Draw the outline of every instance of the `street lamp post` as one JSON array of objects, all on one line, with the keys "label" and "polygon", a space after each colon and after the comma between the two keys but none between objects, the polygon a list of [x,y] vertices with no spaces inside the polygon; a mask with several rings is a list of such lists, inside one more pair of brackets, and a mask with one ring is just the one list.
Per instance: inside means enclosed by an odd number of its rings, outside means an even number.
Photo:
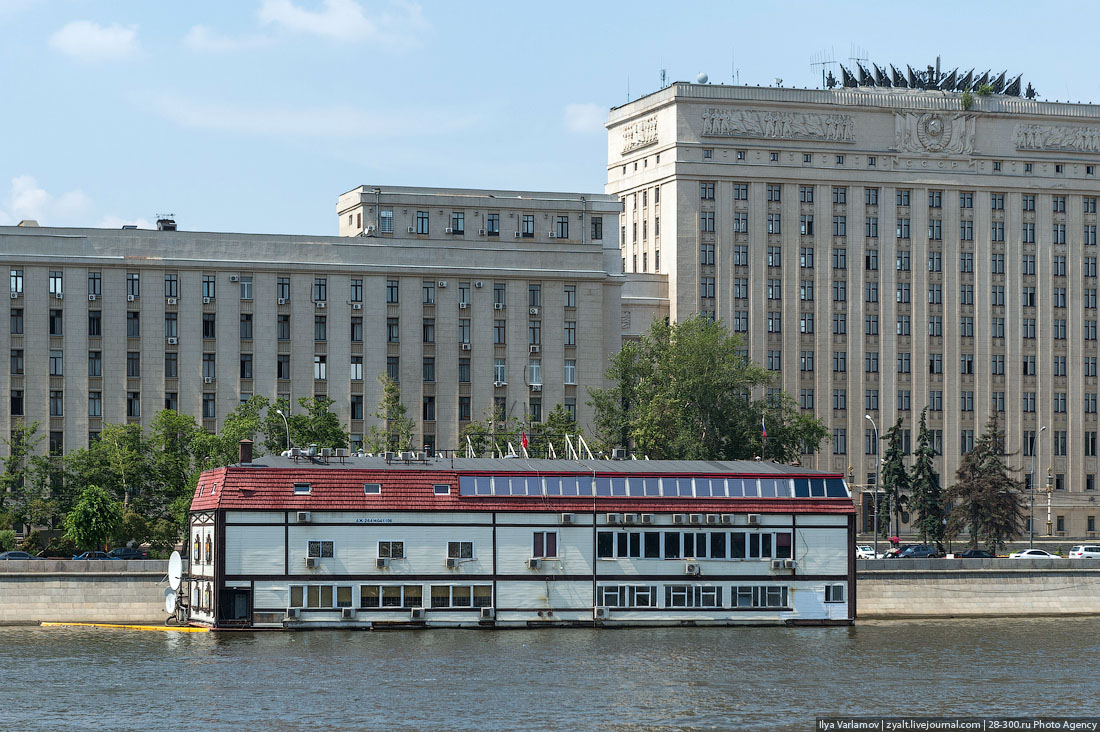
[{"label": "street lamp post", "polygon": [[876,559],[878,555],[877,549],[878,545],[878,491],[879,463],[878,456],[879,442],[877,425],[870,415],[866,413],[865,418],[872,423],[874,434],[874,452],[873,456],[875,463],[875,476],[873,488],[874,512],[874,547],[873,551]]},{"label": "street lamp post", "polygon": [[1046,532],[1048,537],[1053,536],[1052,529],[1053,529],[1051,513],[1051,500],[1053,489],[1053,469],[1048,467],[1046,487],[1047,495],[1047,509]]},{"label": "street lamp post", "polygon": [[287,450],[291,449],[289,426],[286,416],[281,409],[276,409],[276,413],[283,419],[286,430]]},{"label": "street lamp post", "polygon": [[1035,439],[1031,447],[1032,455],[1030,481],[1030,504],[1029,527],[1029,549],[1033,548],[1034,526],[1035,483],[1035,458],[1041,434],[1047,428],[1043,425],[1036,434]]}]

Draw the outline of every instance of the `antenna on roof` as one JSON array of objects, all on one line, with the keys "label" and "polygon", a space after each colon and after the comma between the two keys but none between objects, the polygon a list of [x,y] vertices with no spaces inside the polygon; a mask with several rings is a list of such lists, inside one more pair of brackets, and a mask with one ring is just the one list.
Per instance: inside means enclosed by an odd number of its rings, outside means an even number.
[{"label": "antenna on roof", "polygon": [[823,50],[811,55],[811,68],[820,67],[822,82],[822,88],[828,88],[827,73],[831,73],[831,69],[837,65],[834,52],[832,48],[828,50]]},{"label": "antenna on roof", "polygon": [[662,68],[660,71],[660,89],[664,89],[667,85],[666,81],[667,73],[666,69]]},{"label": "antenna on roof", "polygon": [[851,43],[850,50],[849,61],[853,64],[862,63],[866,63],[868,60],[866,49],[855,45]]},{"label": "antenna on roof", "polygon": [[731,77],[733,85],[739,85],[739,70],[736,66],[735,59],[735,53],[733,48],[731,48]]}]

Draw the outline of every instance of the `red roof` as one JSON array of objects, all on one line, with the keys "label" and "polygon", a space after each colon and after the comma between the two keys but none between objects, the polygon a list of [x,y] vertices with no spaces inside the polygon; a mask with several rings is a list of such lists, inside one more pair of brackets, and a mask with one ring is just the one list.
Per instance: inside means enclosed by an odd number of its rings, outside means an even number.
[{"label": "red roof", "polygon": [[[190,509],[350,511],[461,511],[668,512],[805,513],[854,514],[854,505],[850,498],[669,498],[590,497],[459,496],[459,472],[451,470],[428,470],[319,469],[308,467],[232,467],[203,472]],[[381,494],[365,495],[363,485],[376,482],[382,485]],[[435,495],[432,486],[445,483],[451,486],[450,495]],[[310,494],[294,494],[294,483],[310,483]]]}]

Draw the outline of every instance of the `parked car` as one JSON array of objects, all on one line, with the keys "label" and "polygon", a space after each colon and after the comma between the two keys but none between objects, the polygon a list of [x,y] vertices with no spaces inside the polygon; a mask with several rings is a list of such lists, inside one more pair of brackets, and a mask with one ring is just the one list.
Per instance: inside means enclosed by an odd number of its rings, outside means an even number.
[{"label": "parked car", "polygon": [[876,554],[873,545],[856,545],[856,559],[880,559],[884,557],[884,554],[880,552]]},{"label": "parked car", "polygon": [[898,558],[938,558],[944,556],[943,552],[939,551],[935,546],[929,545],[911,545],[899,553]]},{"label": "parked car", "polygon": [[1068,555],[1069,558],[1100,558],[1100,545],[1077,545],[1072,547]]},{"label": "parked car", "polygon": [[142,549],[127,547],[116,547],[107,552],[108,557],[121,560],[143,560],[148,559],[148,552]]},{"label": "parked car", "polygon": [[1061,557],[1040,549],[1029,549],[1018,552],[1010,553],[1009,558],[1016,559],[1060,559]]},{"label": "parked car", "polygon": [[37,558],[25,551],[12,550],[0,553],[0,560],[32,560]]},{"label": "parked car", "polygon": [[89,551],[72,557],[73,560],[117,560],[118,557],[111,556],[107,553],[103,551]]},{"label": "parked car", "polygon": [[955,558],[965,559],[972,558],[995,558],[995,555],[986,550],[980,549],[968,549],[960,553],[955,554]]}]

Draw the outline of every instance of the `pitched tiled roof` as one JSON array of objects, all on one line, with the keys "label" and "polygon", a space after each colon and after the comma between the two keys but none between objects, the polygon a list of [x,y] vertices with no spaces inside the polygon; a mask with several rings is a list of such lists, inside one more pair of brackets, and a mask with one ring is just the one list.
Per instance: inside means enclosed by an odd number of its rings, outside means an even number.
[{"label": "pitched tiled roof", "polygon": [[[319,468],[308,463],[291,464],[285,467],[235,466],[203,472],[191,508],[197,510],[220,508],[242,510],[375,511],[473,511],[656,512],[819,513],[842,514],[855,513],[851,498],[682,498],[471,496],[459,496],[459,470],[450,468],[450,460],[415,468],[406,465],[401,469],[345,467],[341,469]],[[522,461],[493,461],[498,472],[514,474]],[[786,472],[786,478],[801,475],[841,477],[815,471]],[[363,485],[378,482],[382,487],[380,494],[365,494]],[[294,494],[294,483],[310,483],[310,494]],[[448,484],[451,488],[450,495],[436,495],[432,487],[437,484]],[[584,472],[576,464],[558,461],[572,466],[570,472]],[[752,475],[747,471],[729,471],[730,475]],[[720,471],[712,468],[698,472],[712,474]],[[691,474],[689,470],[678,470],[678,474]],[[653,474],[672,471],[650,470]]]}]

